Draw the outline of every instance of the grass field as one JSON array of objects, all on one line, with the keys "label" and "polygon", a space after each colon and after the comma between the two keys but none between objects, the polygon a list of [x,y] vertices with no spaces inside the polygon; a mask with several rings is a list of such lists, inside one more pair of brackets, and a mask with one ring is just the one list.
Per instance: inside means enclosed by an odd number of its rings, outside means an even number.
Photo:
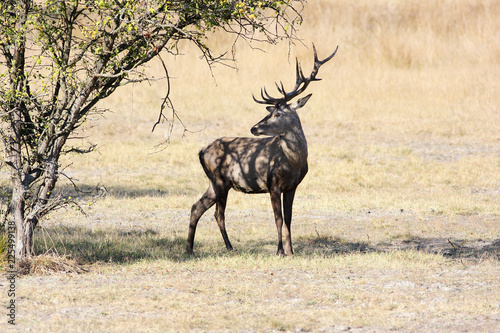
[{"label": "grass field", "polygon": [[[305,45],[260,46],[265,52],[254,50],[243,42],[236,45],[237,71],[219,65],[212,74],[193,48],[186,46],[181,57],[164,56],[172,77],[172,99],[188,131],[176,122],[167,149],[155,149],[169,131],[167,123],[152,131],[166,87],[162,80],[148,85],[126,86],[100,105],[111,111],[89,122],[74,144],[96,143],[100,149],[87,156],[68,156],[63,163],[66,172],[88,193],[77,193],[61,178],[60,189],[77,200],[86,214],[70,208],[53,213],[38,230],[37,243],[42,268],[54,252],[82,265],[88,272],[47,273],[43,269],[17,279],[17,325],[14,329],[2,318],[0,329],[43,332],[256,331],[340,332],[500,332],[500,75],[500,1],[474,0],[446,1],[397,1],[365,0],[352,4],[342,1],[320,0],[308,2],[299,34]],[[268,195],[246,195],[230,191],[226,220],[229,237],[236,251],[227,253],[211,210],[200,220],[195,241],[195,258],[183,255],[191,206],[209,186],[198,160],[198,150],[220,136],[250,136],[250,128],[267,113],[250,98],[264,86],[272,90],[275,81],[283,81],[286,87],[293,86],[295,57],[299,58],[306,73],[312,64],[311,42],[315,43],[321,59],[340,46],[337,55],[319,71],[322,81],[312,83],[308,89],[314,95],[300,115],[309,146],[309,173],[297,190],[292,227],[295,257],[276,257],[276,230]],[[208,42],[222,50],[233,41],[224,36],[214,36]],[[7,285],[0,282],[1,306],[7,306]],[[154,62],[148,70],[157,73],[161,65]],[[7,185],[7,175],[2,172],[2,184]]]}]

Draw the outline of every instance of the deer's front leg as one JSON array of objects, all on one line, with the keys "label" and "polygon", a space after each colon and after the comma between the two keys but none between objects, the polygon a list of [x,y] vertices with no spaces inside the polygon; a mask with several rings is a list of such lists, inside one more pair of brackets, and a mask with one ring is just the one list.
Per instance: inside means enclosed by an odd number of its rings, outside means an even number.
[{"label": "deer's front leg", "polygon": [[283,193],[284,218],[285,226],[285,251],[286,255],[293,255],[293,252],[291,236],[291,230],[292,210],[295,192],[295,188],[293,190]]},{"label": "deer's front leg", "polygon": [[272,206],[274,213],[277,230],[278,236],[278,245],[277,254],[280,255],[285,255],[285,252],[283,248],[282,237],[282,232],[283,218],[282,213],[281,196],[281,192],[278,190],[271,190],[270,194],[271,196],[271,200]]},{"label": "deer's front leg", "polygon": [[227,200],[228,192],[226,191],[224,192],[219,194],[217,200],[216,204],[215,217],[217,222],[220,229],[221,234],[225,243],[227,250],[231,251],[234,249],[233,248],[229,240],[225,227],[225,211]]}]

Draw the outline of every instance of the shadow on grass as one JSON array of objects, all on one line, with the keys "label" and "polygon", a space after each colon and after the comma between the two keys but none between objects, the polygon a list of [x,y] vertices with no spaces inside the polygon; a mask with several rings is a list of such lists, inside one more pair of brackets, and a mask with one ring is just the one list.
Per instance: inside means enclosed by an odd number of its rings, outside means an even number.
[{"label": "shadow on grass", "polygon": [[63,197],[71,197],[85,200],[91,198],[110,196],[114,198],[128,198],[151,197],[165,197],[173,195],[181,195],[194,194],[198,195],[200,189],[190,189],[185,187],[172,189],[167,189],[145,188],[129,186],[122,186],[98,185],[94,186],[86,184],[77,184],[77,189],[72,185],[66,184],[59,187],[59,191]]},{"label": "shadow on grass", "polygon": [[[223,247],[215,248],[204,245],[202,240],[196,243],[195,256],[189,256],[185,254],[185,235],[167,237],[161,236],[155,231],[150,229],[142,231],[124,231],[113,229],[94,231],[90,229],[60,226],[54,228],[38,230],[35,245],[35,250],[38,255],[50,251],[69,256],[81,264],[108,263],[130,263],[142,260],[148,260],[167,259],[180,262],[206,257],[228,256],[228,252]],[[296,239],[294,243],[295,254],[299,256],[322,256],[326,257],[354,253],[365,253],[399,251],[406,251],[410,250],[436,254],[455,259],[475,259],[488,258],[500,261],[500,239],[493,241],[471,240],[464,241],[445,239],[408,237],[394,240],[389,243],[370,244],[366,242],[351,242],[341,239],[328,236],[303,236]],[[276,242],[271,240],[267,242],[257,241],[250,241],[240,244],[233,254],[237,256],[256,255],[270,256],[275,254]]]},{"label": "shadow on grass", "polygon": [[185,241],[184,237],[160,237],[156,231],[148,229],[144,231],[123,231],[112,229],[94,231],[87,229],[75,227],[68,228],[61,226],[52,228],[38,229],[35,242],[35,254],[41,254],[51,252],[64,255],[68,255],[80,264],[107,263],[129,263],[146,259],[158,259],[167,258],[178,261],[189,259],[184,253]]},{"label": "shadow on grass", "polygon": [[397,240],[389,244],[379,244],[379,250],[389,249],[406,250],[414,250],[437,254],[452,258],[465,259],[477,259],[488,258],[496,260],[500,260],[500,239],[488,241],[480,239],[466,239],[436,238],[408,237],[400,240]]},{"label": "shadow on grass", "polygon": [[295,246],[296,252],[311,253],[322,253],[325,255],[331,255],[357,252],[362,253],[377,252],[382,253],[392,251],[418,251],[440,255],[454,259],[477,259],[488,258],[496,260],[500,260],[500,239],[491,241],[477,240],[461,240],[445,238],[426,238],[407,236],[401,239],[395,239],[390,242],[371,244],[367,242],[349,242],[338,238],[317,236],[319,237],[303,237],[298,239]]}]

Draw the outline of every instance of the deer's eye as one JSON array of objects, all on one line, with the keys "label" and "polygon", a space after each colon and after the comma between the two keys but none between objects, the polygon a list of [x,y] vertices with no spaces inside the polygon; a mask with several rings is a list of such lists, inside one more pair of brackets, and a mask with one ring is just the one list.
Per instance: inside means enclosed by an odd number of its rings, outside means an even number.
[{"label": "deer's eye", "polygon": [[277,118],[281,116],[281,113],[275,113],[274,117],[275,116]]}]

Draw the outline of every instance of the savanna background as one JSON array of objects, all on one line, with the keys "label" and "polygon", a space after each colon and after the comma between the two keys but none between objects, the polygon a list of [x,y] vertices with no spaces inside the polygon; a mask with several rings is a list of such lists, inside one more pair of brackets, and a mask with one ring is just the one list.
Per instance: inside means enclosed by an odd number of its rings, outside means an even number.
[{"label": "savanna background", "polygon": [[[111,111],[88,121],[73,144],[97,143],[98,150],[88,155],[66,157],[63,172],[77,180],[78,187],[87,192],[77,192],[62,178],[58,187],[78,202],[84,211],[70,208],[53,213],[38,229],[36,249],[41,256],[25,269],[32,273],[17,280],[17,327],[9,326],[5,315],[0,324],[2,328],[42,332],[239,331],[466,332],[500,332],[500,1],[474,0],[446,1],[397,1],[365,0],[355,2],[320,0],[307,3],[299,33],[303,43],[270,46],[239,41],[234,46],[237,70],[218,65],[211,72],[194,47],[185,44],[180,57],[164,55],[171,78],[171,97],[184,125],[176,119],[171,134],[168,123],[151,132],[168,85],[163,81],[126,86],[99,105]],[[295,81],[295,57],[299,58],[307,75],[313,63],[312,41],[323,59],[339,45],[338,54],[320,70],[321,81],[312,83],[307,90],[314,95],[300,115],[309,146],[309,173],[297,190],[292,227],[295,257],[276,257],[276,230],[268,195],[246,195],[230,191],[226,219],[227,231],[236,251],[227,254],[211,209],[199,222],[195,243],[195,258],[183,255],[190,208],[209,185],[196,156],[200,148],[220,136],[250,136],[250,128],[267,113],[250,98],[264,85],[274,92],[274,81],[282,81],[289,89]],[[222,35],[212,35],[207,42],[218,50],[230,48],[234,40]],[[66,258],[67,270],[51,272],[54,256]],[[0,283],[2,307],[7,305],[7,283]],[[146,71],[161,73],[161,64],[155,61]],[[0,184],[8,187],[8,174],[2,169]],[[168,146],[157,146],[168,138]]]}]

